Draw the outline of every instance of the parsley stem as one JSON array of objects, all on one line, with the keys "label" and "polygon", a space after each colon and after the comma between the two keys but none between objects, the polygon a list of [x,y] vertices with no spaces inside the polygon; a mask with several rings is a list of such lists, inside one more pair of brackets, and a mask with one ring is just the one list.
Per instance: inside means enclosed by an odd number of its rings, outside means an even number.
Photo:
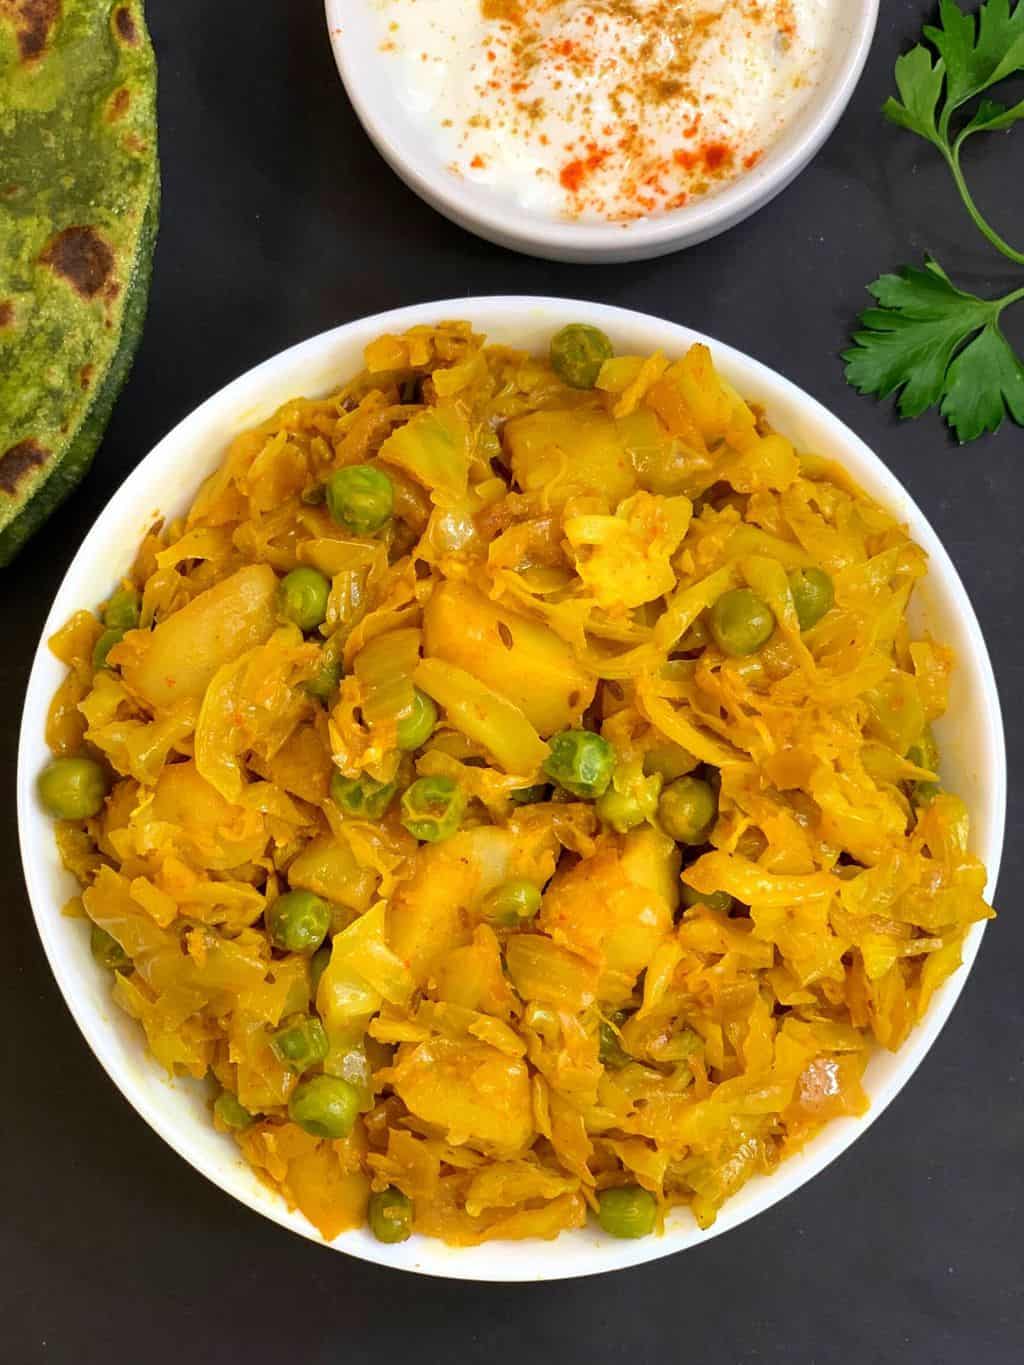
[{"label": "parsley stem", "polygon": [[953,147],[943,146],[941,149],[950,169],[962,200],[974,224],[989,242],[1002,254],[1015,263],[1024,265],[1024,253],[1015,249],[988,223],[979,210],[967,185],[960,162],[961,141]]}]

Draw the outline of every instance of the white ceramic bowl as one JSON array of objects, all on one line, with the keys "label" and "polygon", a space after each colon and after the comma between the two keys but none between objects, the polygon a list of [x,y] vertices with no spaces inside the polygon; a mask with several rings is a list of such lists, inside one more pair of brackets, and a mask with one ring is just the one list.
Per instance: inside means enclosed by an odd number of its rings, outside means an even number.
[{"label": "white ceramic bowl", "polygon": [[451,173],[438,151],[431,120],[409,110],[395,90],[394,68],[379,50],[383,28],[374,0],[325,0],[328,29],[338,68],[352,104],[370,138],[398,175],[426,202],[459,225],[501,246],[552,260],[592,263],[640,260],[660,256],[706,240],[741,222],[775,197],[807,166],[832,132],[850,100],[866,61],[877,23],[880,0],[839,0],[836,29],[826,69],[815,97],[774,143],[761,162],[721,191],[675,211],[625,224],[578,223],[517,208],[488,188]]},{"label": "white ceramic bowl", "polygon": [[[889,469],[846,427],[798,388],[752,359],[684,328],[637,313],[595,304],[553,299],[496,297],[422,304],[346,325],[287,350],[228,385],[177,426],[130,475],[102,513],[72,562],[45,625],[26,694],[18,764],[18,815],[25,876],[38,927],[56,979],[85,1038],[115,1084],[152,1127],[196,1169],[251,1208],[315,1241],[319,1234],[251,1173],[231,1140],[212,1130],[205,1089],[190,1081],[171,1082],[145,1051],[141,1030],[111,1002],[108,976],[90,959],[85,923],[61,917],[61,907],[77,889],[58,861],[51,822],[36,799],[35,779],[49,757],[43,739],[46,710],[64,671],[45,643],[75,610],[100,602],[133,561],[137,543],[156,513],[181,514],[239,429],[262,420],[293,395],[324,395],[361,368],[362,349],[374,336],[448,318],[465,318],[496,341],[543,350],[552,332],[570,320],[593,323],[608,332],[621,353],[680,352],[695,341],[708,341],[724,375],[802,449],[824,452],[840,460],[864,488],[900,516],[930,556],[930,572],[915,597],[917,622],[957,651],[948,722],[938,726],[945,778],[971,808],[974,848],[988,865],[993,889],[1001,855],[1005,809],[1005,750],[998,698],[985,643],[958,574],[928,523]],[[344,1234],[332,1245],[364,1259],[433,1275],[483,1280],[538,1280],[578,1276],[637,1264],[700,1244],[758,1214],[806,1182],[862,1135],[914,1073],[953,1008],[981,940],[980,924],[968,936],[964,967],[939,991],[924,1022],[898,1054],[877,1053],[864,1080],[873,1105],[867,1118],[835,1121],[770,1177],[754,1179],[726,1205],[711,1231],[700,1232],[687,1210],[674,1210],[664,1237],[631,1242],[610,1240],[592,1226],[550,1242],[513,1242],[458,1250],[417,1236],[401,1246],[383,1246],[362,1230]]]}]

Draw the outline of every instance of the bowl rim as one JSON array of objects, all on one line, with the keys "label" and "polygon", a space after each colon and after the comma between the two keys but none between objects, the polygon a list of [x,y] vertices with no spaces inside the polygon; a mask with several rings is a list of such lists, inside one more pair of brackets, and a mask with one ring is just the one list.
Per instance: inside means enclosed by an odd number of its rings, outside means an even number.
[{"label": "bowl rim", "polygon": [[709,239],[753,214],[789,185],[824,145],[847,107],[864,70],[877,27],[881,0],[840,0],[851,23],[845,58],[822,80],[817,117],[805,119],[803,128],[784,130],[757,165],[717,193],[683,207],[626,224],[563,221],[520,211],[486,189],[448,173],[441,159],[417,161],[407,154],[389,129],[387,87],[376,85],[371,70],[356,60],[346,41],[346,32],[358,21],[348,7],[352,0],[324,0],[327,28],[338,71],[350,102],[372,143],[400,178],[433,208],[485,239],[523,252],[554,253],[554,259],[587,260],[640,259],[665,253]]},{"label": "bowl rim", "polygon": [[[985,641],[962,582],[938,536],[896,476],[855,433],[812,396],[759,361],[698,331],[635,310],[548,296],[497,295],[425,302],[353,320],[278,352],[221,388],[175,425],[126,477],[94,522],[71,561],[49,611],[33,659],[21,720],[17,773],[17,819],[23,869],[36,926],[59,989],[88,1046],[127,1101],[168,1145],[213,1183],[256,1212],[312,1241],[380,1264],[438,1277],[503,1282],[564,1279],[631,1267],[700,1245],[763,1213],[818,1174],[866,1132],[917,1070],[951,1013],[979,949],[985,924],[973,925],[965,942],[962,967],[941,987],[926,1016],[899,1051],[891,1079],[871,1094],[871,1108],[862,1118],[832,1121],[809,1149],[789,1157],[761,1186],[761,1195],[748,1210],[727,1202],[710,1230],[690,1227],[633,1243],[601,1239],[590,1254],[573,1256],[563,1238],[553,1243],[489,1243],[477,1248],[452,1248],[422,1237],[396,1247],[384,1247],[360,1229],[325,1244],[316,1229],[268,1189],[258,1199],[250,1186],[198,1152],[184,1125],[165,1117],[118,1060],[108,1020],[94,1017],[76,987],[80,958],[65,969],[58,940],[60,926],[67,924],[46,885],[45,848],[53,855],[52,822],[40,809],[35,790],[41,727],[52,693],[46,677],[54,665],[46,641],[82,604],[75,581],[104,554],[125,502],[153,507],[146,488],[164,467],[180,471],[205,420],[222,409],[237,425],[238,399],[253,388],[342,344],[363,344],[378,334],[461,316],[481,330],[523,328],[541,316],[549,329],[569,319],[588,321],[613,332],[639,329],[651,337],[650,346],[674,349],[704,341],[723,368],[744,374],[738,385],[750,384],[796,404],[835,436],[841,463],[852,450],[877,476],[871,495],[897,505],[928,557],[967,633],[972,661],[962,669],[980,687],[985,705],[987,750],[979,764],[991,796],[987,827],[974,829],[972,842],[987,862],[990,896],[998,878],[1006,816],[1006,748],[998,693]],[[537,1271],[545,1250],[562,1245],[564,1252],[555,1266]],[[537,1248],[536,1257],[503,1261],[504,1248]]]}]

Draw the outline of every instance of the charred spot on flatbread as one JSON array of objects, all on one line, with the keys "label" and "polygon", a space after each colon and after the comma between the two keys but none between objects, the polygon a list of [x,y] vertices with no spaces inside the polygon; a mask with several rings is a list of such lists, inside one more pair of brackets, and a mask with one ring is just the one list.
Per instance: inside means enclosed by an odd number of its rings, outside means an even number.
[{"label": "charred spot on flatbread", "polygon": [[112,95],[107,105],[106,116],[108,122],[113,123],[124,117],[130,108],[131,100],[131,93],[127,86],[121,86]]},{"label": "charred spot on flatbread", "polygon": [[61,0],[0,0],[0,16],[9,18],[14,24],[20,59],[24,63],[34,62],[45,52],[52,30],[61,16]]},{"label": "charred spot on flatbread", "polygon": [[127,6],[121,6],[115,11],[114,18],[115,28],[120,38],[126,43],[133,46],[138,43],[138,32],[133,15]]},{"label": "charred spot on flatbread", "polygon": [[20,482],[27,473],[44,465],[49,457],[49,453],[33,438],[28,438],[9,448],[0,458],[0,490],[12,496],[18,494]]},{"label": "charred spot on flatbread", "polygon": [[81,297],[91,300],[104,289],[113,274],[115,261],[111,248],[94,228],[87,226],[72,226],[57,234],[47,246],[41,258],[42,263],[64,278]]}]

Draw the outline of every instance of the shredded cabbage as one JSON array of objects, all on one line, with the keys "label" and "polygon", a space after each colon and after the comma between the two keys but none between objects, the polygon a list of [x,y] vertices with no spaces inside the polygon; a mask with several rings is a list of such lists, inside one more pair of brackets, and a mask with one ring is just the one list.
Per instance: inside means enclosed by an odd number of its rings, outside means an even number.
[{"label": "shredded cabbage", "polygon": [[[148,531],[129,580],[141,597],[140,619],[97,671],[91,659],[102,622],[83,610],[51,641],[68,672],[52,702],[46,738],[57,755],[86,752],[107,764],[112,787],[100,815],[57,826],[59,854],[83,887],[75,908],[113,937],[131,961],[114,975],[114,1000],[141,1025],[151,1052],[171,1073],[213,1078],[254,1116],[235,1136],[249,1164],[330,1238],[364,1221],[370,1193],[395,1186],[412,1200],[417,1231],[467,1246],[495,1238],[552,1237],[583,1224],[602,1189],[633,1183],[710,1226],[724,1201],[756,1173],[769,1173],[831,1118],[864,1113],[863,1069],[874,1047],[898,1048],[959,962],[967,929],[990,915],[962,801],[941,790],[929,725],[947,710],[952,656],[939,641],[911,637],[906,608],[927,561],[900,524],[817,452],[802,453],[717,376],[708,350],[606,361],[594,391],[565,389],[546,362],[485,341],[460,322],[373,341],[362,373],[328,399],[295,401],[235,440],[183,519]],[[285,1019],[316,1011],[329,1045],[317,1068],[356,1087],[361,1113],[348,1138],[331,1141],[304,1132],[287,1111],[299,1077],[270,1044]],[[378,460],[395,487],[395,517],[377,537],[355,537],[331,520],[320,490],[333,469]],[[553,734],[581,727],[600,731],[617,760],[607,808],[551,788],[545,769]],[[272,945],[264,917],[285,890],[315,894],[331,907],[325,964]],[[418,778],[457,783],[468,801],[461,828],[440,843],[418,843],[402,824],[399,793]],[[731,658],[714,643],[708,611],[732,589],[752,590],[772,611],[776,628],[761,650]],[[657,812],[659,788],[684,776],[713,784],[717,814],[702,846],[674,843]],[[306,637],[278,617],[279,577],[304,565],[330,580],[324,623]],[[803,630],[789,575],[814,568],[830,575],[835,603]],[[419,689],[438,705],[441,722],[412,754],[396,750],[397,729]],[[543,893],[537,915],[513,922],[494,914],[495,892],[524,881]],[[338,782],[394,789],[382,816],[337,801]],[[633,825],[621,814],[637,791],[645,798]],[[336,685],[312,688],[325,665],[340,671]]]}]

